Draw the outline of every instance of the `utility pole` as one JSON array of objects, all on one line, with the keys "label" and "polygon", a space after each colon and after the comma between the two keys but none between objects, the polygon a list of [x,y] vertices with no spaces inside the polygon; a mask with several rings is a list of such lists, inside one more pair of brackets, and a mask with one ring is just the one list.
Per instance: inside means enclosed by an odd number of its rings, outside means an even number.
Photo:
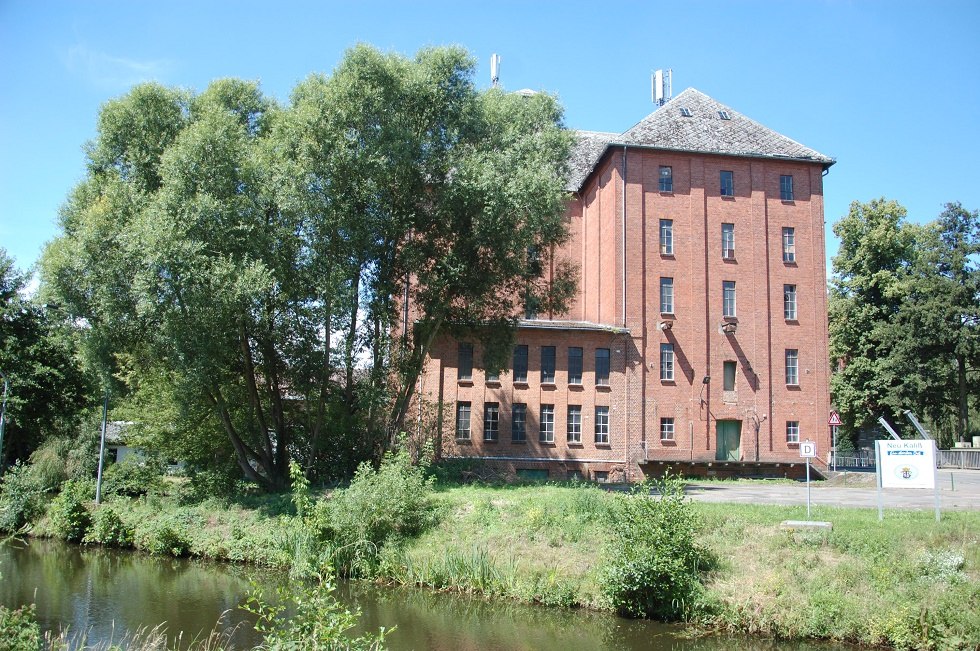
[{"label": "utility pole", "polygon": [[109,398],[109,389],[106,387],[103,409],[100,446],[98,467],[96,493],[96,505],[100,504],[101,500],[101,488],[103,472],[104,457],[107,423],[107,410]]}]

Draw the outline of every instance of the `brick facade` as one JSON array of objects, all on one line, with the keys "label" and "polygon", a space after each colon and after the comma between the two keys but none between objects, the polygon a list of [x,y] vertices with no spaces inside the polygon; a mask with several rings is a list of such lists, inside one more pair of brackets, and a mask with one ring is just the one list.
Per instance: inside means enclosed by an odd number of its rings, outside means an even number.
[{"label": "brick facade", "polygon": [[[826,281],[822,181],[831,159],[760,151],[741,155],[717,153],[719,146],[664,147],[627,136],[606,145],[573,191],[567,213],[570,240],[557,255],[570,259],[579,269],[579,292],[568,313],[523,323],[516,343],[529,349],[527,382],[514,382],[513,373],[503,372],[497,381],[487,381],[475,346],[471,379],[458,378],[458,342],[445,339],[434,345],[419,393],[439,406],[437,419],[441,453],[447,457],[479,457],[521,474],[538,469],[559,480],[570,476],[613,481],[636,481],[678,462],[699,473],[793,475],[799,447],[786,433],[815,441],[823,459],[830,448]],[[527,405],[527,440],[512,441],[513,404]],[[568,348],[582,348],[583,370],[581,383],[568,382]],[[595,349],[610,350],[610,376],[607,384],[595,382]],[[555,381],[541,382],[541,347],[555,347]],[[554,406],[554,442],[542,442],[539,435],[542,407]],[[495,441],[485,441],[484,416],[487,404],[499,410],[499,432]],[[581,408],[581,442],[568,442],[569,406]],[[461,404],[470,406],[469,439],[457,437],[457,411]],[[596,442],[595,418],[608,408],[609,441]],[[683,100],[706,113],[714,101],[699,94]],[[723,196],[722,172],[731,172],[733,196]],[[679,119],[654,113],[648,128],[662,128],[655,120]],[[670,167],[670,185],[661,186],[662,169]],[[763,128],[745,121],[724,128]],[[658,111],[670,111],[688,92]],[[787,357],[797,365],[787,378]]]}]

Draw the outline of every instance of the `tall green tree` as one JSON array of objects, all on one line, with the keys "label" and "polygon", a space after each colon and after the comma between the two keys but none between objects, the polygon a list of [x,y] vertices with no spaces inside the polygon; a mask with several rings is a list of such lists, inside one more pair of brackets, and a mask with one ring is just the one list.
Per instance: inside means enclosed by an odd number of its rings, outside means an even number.
[{"label": "tall green tree", "polygon": [[872,424],[879,414],[898,421],[906,408],[926,417],[938,428],[961,438],[969,434],[970,397],[980,393],[980,280],[977,258],[980,248],[980,217],[956,204],[948,204],[938,219],[923,226],[907,222],[904,208],[894,202],[881,199],[864,204],[853,203],[849,214],[833,227],[841,240],[840,253],[834,259],[834,276],[831,281],[830,310],[831,356],[840,369],[832,376],[832,390],[843,420],[852,431]]},{"label": "tall green tree", "polygon": [[75,354],[74,334],[61,318],[56,308],[40,304],[25,295],[28,277],[18,271],[4,249],[0,248],[0,369],[8,379],[9,391],[0,468],[8,461],[25,460],[46,438],[70,433],[88,403],[90,392],[88,381]]},{"label": "tall green tree", "polygon": [[[212,431],[223,434],[245,476],[272,489],[286,484],[290,458],[325,473],[385,448],[403,418],[429,345],[440,331],[470,329],[501,345],[515,325],[524,296],[560,307],[571,286],[570,271],[558,264],[558,283],[541,283],[542,262],[564,237],[562,175],[569,144],[555,100],[544,95],[528,98],[474,89],[472,59],[458,48],[428,49],[411,59],[361,46],[350,51],[332,76],[312,76],[297,87],[285,108],[263,96],[255,83],[219,80],[198,96],[148,83],[107,104],[100,115],[98,137],[89,149],[89,174],[71,195],[60,216],[64,234],[47,248],[43,265],[45,287],[86,324],[87,351],[107,370],[141,392],[164,381],[182,418],[193,419],[194,436],[174,432],[202,452],[201,406],[206,407]],[[412,305],[414,336],[392,339],[405,296]]]}]

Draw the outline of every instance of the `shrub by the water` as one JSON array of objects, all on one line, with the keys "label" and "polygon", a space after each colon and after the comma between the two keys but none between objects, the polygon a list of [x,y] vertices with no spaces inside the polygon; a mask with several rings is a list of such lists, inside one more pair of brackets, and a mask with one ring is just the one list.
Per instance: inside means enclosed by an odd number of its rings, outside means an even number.
[{"label": "shrub by the water", "polygon": [[101,505],[92,516],[91,525],[82,542],[121,547],[131,547],[133,543],[133,530],[124,524],[115,509],[108,505]]},{"label": "shrub by the water", "polygon": [[85,489],[84,485],[69,481],[63,485],[62,491],[52,502],[49,508],[49,513],[53,530],[57,536],[69,542],[81,542],[91,524],[91,516],[83,502],[83,498]]},{"label": "shrub by the water", "polygon": [[0,604],[0,648],[4,651],[39,651],[42,647],[42,634],[35,615],[35,608],[33,604],[15,609],[10,609]]},{"label": "shrub by the water", "polygon": [[138,497],[146,494],[160,485],[163,466],[158,460],[134,456],[130,456],[117,463],[112,464],[106,467],[104,473],[104,494],[131,497]]},{"label": "shrub by the water", "polygon": [[613,522],[614,534],[609,546],[608,561],[602,572],[602,583],[605,596],[620,614],[632,617],[649,617],[664,620],[687,619],[702,607],[704,591],[700,576],[709,561],[709,553],[697,541],[697,523],[683,492],[683,484],[679,479],[668,477],[653,483],[660,496],[650,496],[650,484],[642,484],[631,493],[621,497]]},{"label": "shrub by the water", "polygon": [[47,499],[47,495],[43,485],[30,466],[21,465],[19,462],[7,469],[0,481],[0,531],[15,532],[23,526],[35,520],[43,513]]},{"label": "shrub by the water", "polygon": [[186,524],[180,521],[180,519],[171,515],[165,515],[152,519],[137,526],[134,536],[135,548],[157,555],[169,555],[180,557],[187,555],[190,549],[190,543],[184,532],[186,528]]}]

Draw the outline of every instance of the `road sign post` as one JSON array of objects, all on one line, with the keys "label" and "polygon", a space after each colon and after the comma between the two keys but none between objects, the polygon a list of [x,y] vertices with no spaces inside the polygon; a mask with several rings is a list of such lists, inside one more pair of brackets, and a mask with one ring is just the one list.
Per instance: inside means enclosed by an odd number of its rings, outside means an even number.
[{"label": "road sign post", "polygon": [[841,420],[837,411],[831,410],[828,423],[831,428],[832,438],[832,446],[833,472],[837,471],[838,434],[838,429],[841,424]]},{"label": "road sign post", "polygon": [[810,520],[811,512],[810,477],[810,459],[817,456],[816,443],[808,440],[800,443],[799,449],[800,457],[805,458],[806,462],[807,503],[807,520]]}]

